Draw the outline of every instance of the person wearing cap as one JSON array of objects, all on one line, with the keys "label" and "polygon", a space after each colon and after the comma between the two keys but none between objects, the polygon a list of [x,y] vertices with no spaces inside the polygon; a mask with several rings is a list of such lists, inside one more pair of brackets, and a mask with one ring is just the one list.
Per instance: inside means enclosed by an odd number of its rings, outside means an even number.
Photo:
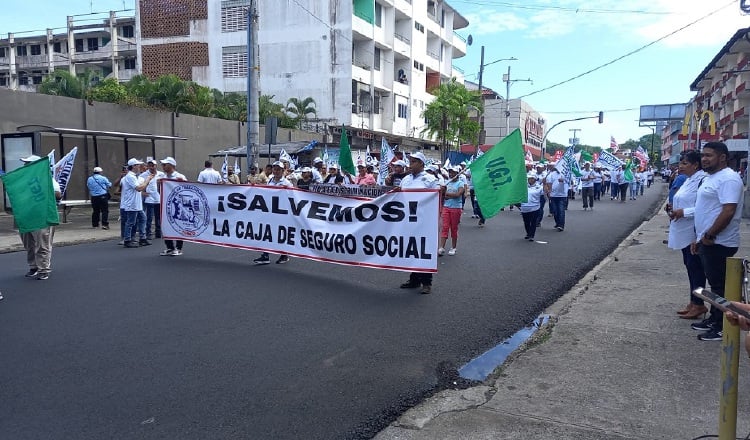
[{"label": "person wearing cap", "polygon": [[[146,170],[138,176],[145,181],[149,176],[153,176],[145,189],[144,206],[146,217],[145,226],[148,241],[154,238],[161,238],[161,228],[160,195],[158,191],[158,181],[164,177],[164,173],[157,169],[157,160],[151,159],[146,162]],[[152,234],[152,223],[154,226],[154,230]]]},{"label": "person wearing cap", "polygon": [[312,171],[313,178],[315,183],[323,183],[323,180],[325,172],[324,165],[324,161],[319,157],[314,157],[312,164],[313,164]]},{"label": "person wearing cap", "polygon": [[[285,169],[283,164],[281,161],[277,161],[272,164],[272,175],[267,184],[269,186],[292,188],[295,186],[284,176]],[[263,265],[270,264],[269,252],[263,252],[260,257],[253,260],[254,264],[259,265]],[[289,262],[289,256],[281,253],[278,259],[277,258],[276,264],[285,264]]]},{"label": "person wearing cap", "polygon": [[[409,158],[409,163],[410,173],[401,179],[400,188],[405,189],[439,189],[437,179],[424,171],[426,159],[423,153],[419,152],[412,154]],[[424,273],[412,272],[408,281],[399,286],[404,289],[422,287],[421,294],[430,294],[432,290],[433,273]]]},{"label": "person wearing cap", "polygon": [[[31,232],[19,233],[22,242],[25,249],[29,270],[24,276],[29,278],[36,277],[37,280],[48,280],[51,270],[51,260],[53,244],[53,239],[55,230],[54,226],[48,226]],[[60,185],[50,174],[50,178],[55,196],[55,200],[60,200],[62,196]],[[34,154],[20,159],[25,166],[42,158]]]},{"label": "person wearing cap", "polygon": [[235,173],[234,166],[228,166],[227,169],[227,178],[226,183],[239,185],[241,182],[240,177]]},{"label": "person wearing cap", "polygon": [[462,202],[465,191],[465,184],[458,178],[458,174],[461,170],[459,166],[449,167],[449,179],[446,183],[444,196],[443,207],[441,214],[442,218],[442,224],[439,242],[438,256],[443,256],[445,253],[445,245],[450,234],[453,245],[447,254],[452,256],[456,254],[457,250],[458,232],[458,228],[462,212]]},{"label": "person wearing cap", "polygon": [[336,184],[340,185],[347,184],[351,184],[354,182],[348,174],[343,174],[340,172],[338,164],[332,162],[329,166],[329,170],[327,176],[324,178],[323,183],[328,184]]},{"label": "person wearing cap", "polygon": [[[120,179],[121,187],[121,196],[120,207],[124,215],[123,221],[125,225],[123,240],[123,244],[125,248],[136,248],[140,246],[146,246],[151,244],[147,239],[145,224],[146,217],[143,208],[143,198],[141,194],[155,177],[154,175],[150,175],[144,179],[139,178],[141,167],[145,163],[135,158],[128,160],[127,167],[128,172]],[[140,238],[139,242],[135,240],[136,229]]]},{"label": "person wearing cap", "polygon": [[[543,187],[545,182],[546,177],[548,173],[544,164],[539,162],[536,166],[535,171],[531,172],[536,176],[536,184]],[[543,190],[540,196],[540,207],[538,211],[537,218],[537,222],[536,226],[540,228],[544,217],[544,208],[546,204],[546,198]]]},{"label": "person wearing cap", "polygon": [[600,190],[600,198],[606,194],[610,190],[611,184],[611,174],[608,168],[604,167],[601,171],[602,177],[602,184]]},{"label": "person wearing cap", "polygon": [[296,187],[305,190],[309,190],[311,185],[315,183],[313,176],[313,169],[310,167],[303,167],[301,170],[301,174],[299,178],[296,183]]},{"label": "person wearing cap", "polygon": [[594,207],[594,177],[590,162],[585,162],[583,170],[580,170],[581,174],[580,178],[581,184],[581,193],[583,201],[583,210],[586,211],[590,207],[592,211]]},{"label": "person wearing cap", "polygon": [[[621,183],[620,184],[621,179],[624,183],[624,177],[623,173],[622,166],[617,166],[611,173],[611,179],[610,200],[614,200],[621,196],[619,191]],[[624,202],[624,194],[622,199],[621,202]]]},{"label": "person wearing cap", "polygon": [[[601,189],[603,180],[603,176],[602,171],[600,165],[596,164],[592,174],[593,178],[594,194],[593,193],[594,200],[600,201]],[[592,207],[593,210],[593,204]]]},{"label": "person wearing cap", "polygon": [[[164,174],[163,178],[181,181],[187,181],[187,178],[176,170],[177,163],[173,157],[167,157],[159,162],[162,164],[163,174]],[[160,256],[178,256],[182,255],[183,244],[184,244],[183,240],[164,240],[164,242],[166,249],[160,252]]]},{"label": "person wearing cap", "polygon": [[521,212],[524,224],[526,234],[524,239],[533,242],[535,239],[535,234],[537,227],[538,214],[541,206],[539,201],[543,191],[542,185],[537,183],[537,174],[532,172],[527,175],[527,201],[520,204],[519,209]]},{"label": "person wearing cap", "polygon": [[250,167],[247,178],[246,183],[253,185],[264,185],[268,183],[268,178],[263,173],[259,173],[257,164]]},{"label": "person wearing cap", "polygon": [[407,175],[406,171],[407,163],[403,160],[399,159],[392,162],[392,167],[393,171],[386,177],[385,182],[385,186],[400,186],[401,180]]},{"label": "person wearing cap", "polygon": [[92,209],[92,228],[98,228],[100,223],[105,230],[109,229],[108,214],[108,204],[110,197],[109,190],[112,184],[107,177],[103,175],[103,169],[97,166],[93,168],[93,173],[87,180],[87,186],[90,196],[90,201]]},{"label": "person wearing cap", "polygon": [[367,172],[367,167],[363,164],[357,165],[358,174],[354,178],[354,184],[365,186],[369,186],[376,185],[376,181],[373,175]]},{"label": "person wearing cap", "polygon": [[562,233],[565,227],[565,206],[568,194],[568,184],[566,178],[560,171],[555,168],[547,176],[546,180],[545,191],[548,196],[550,209],[555,221],[555,228]]}]

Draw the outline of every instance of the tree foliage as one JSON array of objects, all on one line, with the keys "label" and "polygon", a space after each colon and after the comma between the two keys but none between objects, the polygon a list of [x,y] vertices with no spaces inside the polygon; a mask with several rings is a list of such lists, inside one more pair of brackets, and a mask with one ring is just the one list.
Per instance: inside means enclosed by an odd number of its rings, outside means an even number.
[{"label": "tree foliage", "polygon": [[308,119],[308,115],[316,115],[317,113],[315,101],[312,97],[308,97],[304,98],[290,98],[287,102],[285,111],[295,122],[298,128],[302,128],[302,122]]},{"label": "tree foliage", "polygon": [[426,134],[431,137],[436,137],[442,141],[444,150],[450,149],[450,146],[456,146],[462,142],[472,141],[479,132],[479,123],[469,117],[470,112],[482,109],[482,103],[478,92],[468,91],[464,85],[457,82],[454,77],[449,82],[442,84],[430,92],[436,96],[435,100],[427,105],[421,115],[426,121],[426,127],[422,130],[422,134]]}]

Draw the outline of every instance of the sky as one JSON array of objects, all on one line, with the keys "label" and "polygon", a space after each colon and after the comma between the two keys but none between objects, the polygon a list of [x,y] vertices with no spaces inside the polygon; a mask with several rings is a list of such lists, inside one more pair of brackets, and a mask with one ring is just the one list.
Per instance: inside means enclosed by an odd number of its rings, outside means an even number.
[{"label": "sky", "polygon": [[[581,144],[608,147],[611,135],[620,143],[651,133],[651,129],[637,126],[640,105],[685,103],[693,96],[690,85],[737,30],[750,26],[750,17],[742,14],[737,0],[447,0],[451,6],[468,19],[470,26],[457,32],[464,37],[472,36],[473,44],[467,48],[467,55],[454,61],[455,65],[463,69],[469,81],[478,82],[481,46],[485,46],[485,65],[499,59],[516,57],[516,61],[500,61],[484,68],[483,83],[505,97],[506,86],[501,77],[511,67],[511,80],[533,80],[511,82],[510,93],[511,100],[520,97],[543,116],[549,127],[562,120],[595,115],[604,110],[604,123],[599,125],[595,119],[560,124],[549,133],[548,140],[566,145],[575,128]],[[133,8],[135,0],[33,0],[33,10],[29,9],[30,0],[3,0],[4,12],[0,17],[0,35],[57,28],[58,33],[66,27],[66,16]],[[610,62],[607,66],[564,84],[543,90]]]}]

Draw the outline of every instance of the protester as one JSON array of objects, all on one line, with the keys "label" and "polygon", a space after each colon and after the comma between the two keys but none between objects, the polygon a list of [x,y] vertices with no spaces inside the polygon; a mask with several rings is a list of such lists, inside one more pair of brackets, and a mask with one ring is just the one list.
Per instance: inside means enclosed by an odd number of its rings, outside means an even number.
[{"label": "protester", "polygon": [[258,185],[265,185],[268,181],[267,177],[262,173],[258,173],[258,165],[254,165],[250,167],[246,182],[249,184]]},{"label": "protester", "polygon": [[[29,232],[19,233],[22,242],[26,253],[26,259],[30,269],[24,276],[29,278],[36,277],[37,280],[48,280],[51,272],[51,262],[54,234],[55,230],[54,226],[48,226],[43,228]],[[62,197],[60,185],[50,176],[56,200],[60,200]],[[32,154],[30,156],[20,159],[25,166],[42,158]]]},{"label": "protester", "polygon": [[[272,176],[266,185],[291,188],[295,186],[284,176],[284,165],[279,161],[275,161],[272,166]],[[263,265],[270,264],[269,252],[263,252],[260,257],[253,260],[254,264],[259,265]],[[276,264],[284,264],[290,261],[288,255],[280,254],[279,258],[277,259]]]},{"label": "protester", "polygon": [[[121,180],[122,189],[120,206],[125,215],[124,220],[125,226],[123,239],[125,248],[136,248],[140,246],[146,246],[152,244],[147,239],[145,224],[146,217],[143,211],[143,198],[141,194],[155,176],[150,174],[144,180],[140,180],[137,173],[140,171],[140,165],[145,164],[141,161],[132,157],[128,162],[127,166],[128,172]],[[134,229],[137,229],[140,240],[136,242]]]},{"label": "protester", "polygon": [[620,179],[624,180],[624,176],[622,176],[622,167],[618,165],[618,167],[611,171],[610,182],[611,180],[610,191],[610,200],[618,199],[619,195]]},{"label": "protester", "polygon": [[458,229],[462,212],[461,202],[463,194],[465,193],[465,185],[458,177],[460,167],[454,166],[449,169],[449,179],[446,183],[445,200],[444,198],[442,213],[442,223],[441,234],[439,240],[438,256],[443,256],[445,253],[445,245],[450,234],[452,242],[452,246],[447,255],[455,255],[457,251],[458,233]]},{"label": "protester", "polygon": [[109,230],[109,223],[108,219],[109,211],[108,207],[110,196],[109,190],[112,184],[107,177],[103,175],[103,169],[97,166],[93,168],[93,174],[87,180],[87,186],[90,196],[90,201],[92,209],[92,227],[98,229],[100,222],[103,230]]},{"label": "protester", "polygon": [[537,227],[538,214],[541,206],[540,203],[540,198],[542,195],[543,189],[542,185],[537,183],[537,176],[534,174],[530,174],[527,179],[528,183],[527,190],[527,201],[520,204],[519,207],[523,220],[526,234],[524,239],[530,241],[534,241]]},{"label": "protester", "polygon": [[227,169],[227,183],[232,184],[238,185],[242,183],[241,182],[240,177],[236,174],[233,166],[228,166]]},{"label": "protester", "polygon": [[[544,164],[540,163],[536,167],[536,171],[534,172],[536,179],[536,184],[541,186],[543,188],[546,177],[548,173],[545,168]],[[546,204],[546,198],[543,190],[540,196],[540,206],[537,215],[537,220],[536,227],[541,227],[544,216],[544,208]]]},{"label": "protester", "polygon": [[[160,161],[164,174],[163,178],[181,181],[187,181],[186,177],[181,173],[177,172],[176,168],[177,164],[175,159],[172,157],[167,157]],[[164,240],[164,242],[166,249],[160,252],[160,256],[181,256],[183,253],[183,240]]]},{"label": "protester", "polygon": [[691,253],[691,244],[695,238],[695,227],[694,216],[696,199],[698,190],[706,174],[701,168],[701,155],[699,151],[690,150],[682,153],[679,164],[680,173],[685,175],[687,179],[674,196],[673,203],[666,204],[666,210],[671,220],[669,228],[668,248],[681,250],[684,264],[687,270],[689,285],[689,303],[684,309],[677,312],[682,319],[695,319],[704,315],[708,310],[704,305],[703,300],[692,295],[692,291],[699,287],[705,287],[706,279],[700,256]]},{"label": "protester", "polygon": [[[603,176],[601,166],[596,165],[592,174],[593,178],[593,196],[594,200],[601,201],[601,193],[603,180]],[[591,207],[593,211],[593,204],[592,202]]]},{"label": "protester", "polygon": [[[150,176],[154,176],[149,182],[145,190],[144,206],[146,217],[145,221],[146,237],[148,241],[154,238],[161,238],[161,228],[160,195],[158,191],[158,180],[164,177],[164,173],[156,169],[157,161],[152,159],[147,161],[147,170],[140,174],[140,178],[144,180]],[[155,226],[152,234],[152,224]]]},{"label": "protester", "polygon": [[315,157],[313,160],[313,165],[312,169],[313,179],[315,183],[323,183],[323,174],[325,174],[324,165],[324,161],[319,157]]},{"label": "protester", "polygon": [[[437,179],[424,171],[426,159],[423,153],[417,152],[409,156],[409,162],[410,174],[403,177],[400,182],[400,188],[405,189],[438,189],[438,183]],[[417,288],[422,285],[421,294],[430,294],[432,290],[433,273],[426,273],[412,272],[408,281],[400,285],[401,288]]]},{"label": "protester", "polygon": [[309,190],[311,185],[315,183],[313,175],[313,170],[309,167],[303,167],[301,170],[301,177],[297,180],[296,187],[302,189]]},{"label": "protester", "polygon": [[222,176],[219,172],[213,169],[212,162],[207,159],[204,163],[204,169],[198,175],[197,181],[201,183],[220,184],[224,183]]},{"label": "protester", "polygon": [[[703,146],[701,164],[703,169],[708,175],[699,187],[695,207],[695,241],[692,245],[692,251],[699,254],[704,268],[704,272],[713,292],[723,296],[725,291],[726,259],[737,252],[740,242],[740,220],[743,202],[743,183],[738,174],[728,167],[727,161],[729,154],[726,144],[719,142],[709,142]],[[691,328],[704,332],[698,335],[698,339],[704,341],[722,340],[723,312],[715,307],[711,307],[710,316],[700,323],[692,324]]]},{"label": "protester", "polygon": [[611,182],[611,173],[609,169],[605,168],[602,171],[602,183],[600,197],[605,195],[609,190],[610,192]]},{"label": "protester", "polygon": [[594,208],[594,181],[595,177],[594,172],[591,168],[591,162],[585,162],[584,167],[581,171],[581,175],[580,179],[581,183],[581,193],[583,201],[583,208],[585,212],[590,207],[592,211]]},{"label": "protester", "polygon": [[554,217],[555,223],[555,228],[562,233],[565,227],[565,205],[567,198],[567,184],[564,175],[555,169],[547,175],[547,185],[545,191],[549,199],[550,210]]},{"label": "protester", "polygon": [[354,177],[354,184],[363,186],[367,186],[376,185],[376,181],[372,174],[369,174],[366,167],[361,164],[357,166],[358,175]]},{"label": "protester", "polygon": [[405,170],[407,165],[403,160],[397,160],[392,163],[393,171],[386,177],[385,182],[385,186],[400,186],[401,180],[407,175]]}]

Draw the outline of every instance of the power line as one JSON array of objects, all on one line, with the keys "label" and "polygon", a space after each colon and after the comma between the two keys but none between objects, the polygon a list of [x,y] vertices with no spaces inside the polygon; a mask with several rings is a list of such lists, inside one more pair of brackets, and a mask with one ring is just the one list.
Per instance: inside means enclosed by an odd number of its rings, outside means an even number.
[{"label": "power line", "polygon": [[647,44],[627,53],[608,62],[573,77],[544,88],[538,90],[518,97],[519,99],[534,95],[551,89],[575,80],[613,64],[625,58],[635,54],[671,36],[701,21],[702,21],[728,7],[735,4],[735,0],[734,0],[702,17],[699,18]]}]

